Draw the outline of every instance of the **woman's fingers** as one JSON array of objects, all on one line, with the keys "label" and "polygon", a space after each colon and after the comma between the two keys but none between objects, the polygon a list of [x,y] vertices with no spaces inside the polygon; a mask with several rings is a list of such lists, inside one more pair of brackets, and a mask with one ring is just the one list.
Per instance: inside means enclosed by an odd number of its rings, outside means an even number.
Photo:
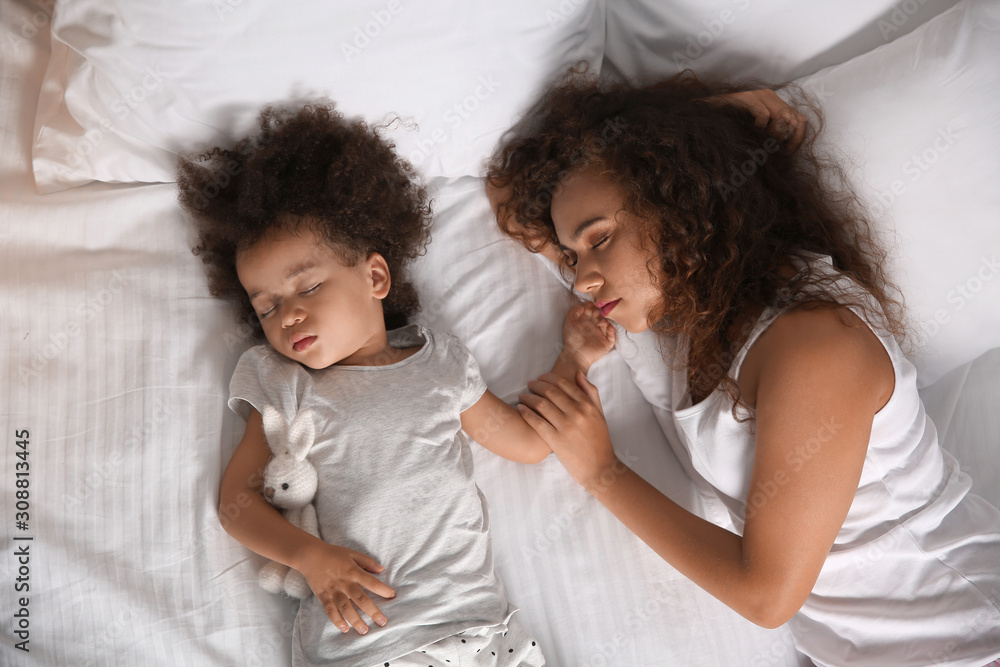
[{"label": "woman's fingers", "polygon": [[544,440],[551,446],[551,438],[556,432],[555,428],[547,420],[542,417],[531,408],[524,404],[519,404],[517,407],[518,412],[529,426]]},{"label": "woman's fingers", "polygon": [[534,393],[519,394],[519,402],[526,407],[553,426],[557,426],[561,423],[564,413],[553,403],[549,399]]},{"label": "woman's fingers", "polygon": [[[588,398],[579,387],[569,380],[559,375],[552,373],[546,373],[538,378],[535,382],[541,382],[552,387],[548,390],[555,395],[562,395],[574,402],[587,402]],[[567,403],[568,408],[570,403]]]},{"label": "woman's fingers", "polygon": [[768,120],[767,125],[769,134],[783,143],[786,150],[790,152],[796,150],[804,138],[807,126],[807,120],[806,116],[782,100],[773,90],[766,89],[752,92],[756,93],[756,99],[766,108]]},{"label": "woman's fingers", "polygon": [[805,137],[808,124],[806,116],[800,112],[796,111],[794,120],[792,122],[792,130],[790,135],[785,142],[785,150],[792,152],[798,149]]},{"label": "woman's fingers", "polygon": [[533,394],[535,399],[539,397],[546,399],[561,413],[569,412],[573,408],[572,402],[559,387],[549,381],[540,378],[528,382],[527,385],[532,394],[523,394],[520,396],[531,398]]}]

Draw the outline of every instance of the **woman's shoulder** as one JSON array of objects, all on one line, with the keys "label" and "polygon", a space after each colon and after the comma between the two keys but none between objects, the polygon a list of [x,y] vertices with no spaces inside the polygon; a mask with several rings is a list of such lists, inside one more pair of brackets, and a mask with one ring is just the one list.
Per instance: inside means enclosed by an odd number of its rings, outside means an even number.
[{"label": "woman's shoulder", "polygon": [[815,381],[844,385],[844,389],[871,393],[882,406],[892,394],[895,378],[893,362],[884,344],[868,324],[849,307],[832,304],[802,304],[776,317],[752,344],[739,370],[740,393],[749,404],[753,405],[762,382],[786,385]]}]

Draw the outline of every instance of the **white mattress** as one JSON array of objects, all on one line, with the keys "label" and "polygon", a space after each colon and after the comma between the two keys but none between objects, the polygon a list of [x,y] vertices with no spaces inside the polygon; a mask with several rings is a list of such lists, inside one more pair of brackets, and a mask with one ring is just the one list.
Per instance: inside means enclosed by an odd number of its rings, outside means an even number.
[{"label": "white mattress", "polygon": [[[199,259],[191,255],[192,234],[176,203],[173,185],[110,186],[95,184],[45,196],[35,194],[29,158],[34,111],[49,46],[43,30],[29,39],[22,34],[39,9],[26,1],[2,0],[0,80],[0,349],[3,524],[0,664],[30,665],[288,665],[292,602],[263,592],[254,579],[260,560],[221,530],[217,509],[219,480],[244,426],[225,406],[229,378],[239,354],[250,342],[225,306],[208,296]],[[480,449],[475,452],[476,476],[490,504],[498,568],[528,630],[538,638],[553,667],[648,665],[808,665],[793,652],[787,631],[756,628],[675,572],[571,480],[553,456],[538,466],[513,465]],[[494,393],[512,402],[527,380],[547,370],[555,357],[568,293],[541,265],[498,235],[477,178],[432,181],[437,219],[433,243],[414,271],[423,302],[422,323],[455,333],[473,350]],[[1000,432],[1000,349],[925,390],[929,408],[983,496],[1000,503],[996,455]],[[593,370],[620,456],[657,486],[689,508],[718,519],[717,508],[703,503],[685,477],[622,361],[613,353]],[[17,529],[14,483],[19,461],[15,433],[28,430],[28,529]],[[15,593],[15,546],[28,546],[28,592]],[[29,654],[14,649],[21,596],[27,597]]]}]

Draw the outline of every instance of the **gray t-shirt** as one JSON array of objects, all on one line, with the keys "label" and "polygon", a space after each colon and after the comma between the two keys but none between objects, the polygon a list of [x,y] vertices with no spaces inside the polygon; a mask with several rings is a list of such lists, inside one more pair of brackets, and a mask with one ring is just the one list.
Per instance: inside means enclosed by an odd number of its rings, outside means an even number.
[{"label": "gray t-shirt", "polygon": [[468,441],[461,431],[460,414],[478,401],[486,389],[474,357],[458,339],[413,324],[388,332],[389,343],[397,348],[422,346],[419,351],[398,363],[382,366],[333,366],[320,370],[311,370],[277,353],[268,345],[255,346],[242,354],[231,381],[229,407],[246,419],[251,405],[261,413],[265,405],[275,406],[289,422],[299,409],[312,408],[316,421],[316,439],[308,457],[320,474],[315,502],[323,540],[367,554],[386,568],[378,577],[396,591],[396,598],[387,601],[370,594],[389,621],[384,628],[371,623],[368,635],[343,634],[332,624],[314,595],[302,601],[293,629],[293,665],[335,664],[344,667],[371,667],[467,629],[495,625],[507,620],[509,603],[494,566],[486,501],[473,480],[473,463]]}]

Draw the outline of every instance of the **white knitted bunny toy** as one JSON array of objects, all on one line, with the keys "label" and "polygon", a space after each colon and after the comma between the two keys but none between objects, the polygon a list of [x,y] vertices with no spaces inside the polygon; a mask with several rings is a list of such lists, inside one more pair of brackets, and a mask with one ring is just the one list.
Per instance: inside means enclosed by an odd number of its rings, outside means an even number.
[{"label": "white knitted bunny toy", "polygon": [[[306,457],[314,442],[314,427],[311,410],[305,409],[296,414],[289,426],[279,411],[271,406],[266,406],[262,416],[265,433],[273,456],[265,468],[263,478],[264,496],[273,505],[281,509],[289,522],[315,536],[319,536],[317,516],[312,500],[317,488],[317,471]],[[304,575],[277,562],[270,562],[259,571],[258,580],[263,589],[275,594],[283,590],[290,596],[302,599],[312,594]]]}]

